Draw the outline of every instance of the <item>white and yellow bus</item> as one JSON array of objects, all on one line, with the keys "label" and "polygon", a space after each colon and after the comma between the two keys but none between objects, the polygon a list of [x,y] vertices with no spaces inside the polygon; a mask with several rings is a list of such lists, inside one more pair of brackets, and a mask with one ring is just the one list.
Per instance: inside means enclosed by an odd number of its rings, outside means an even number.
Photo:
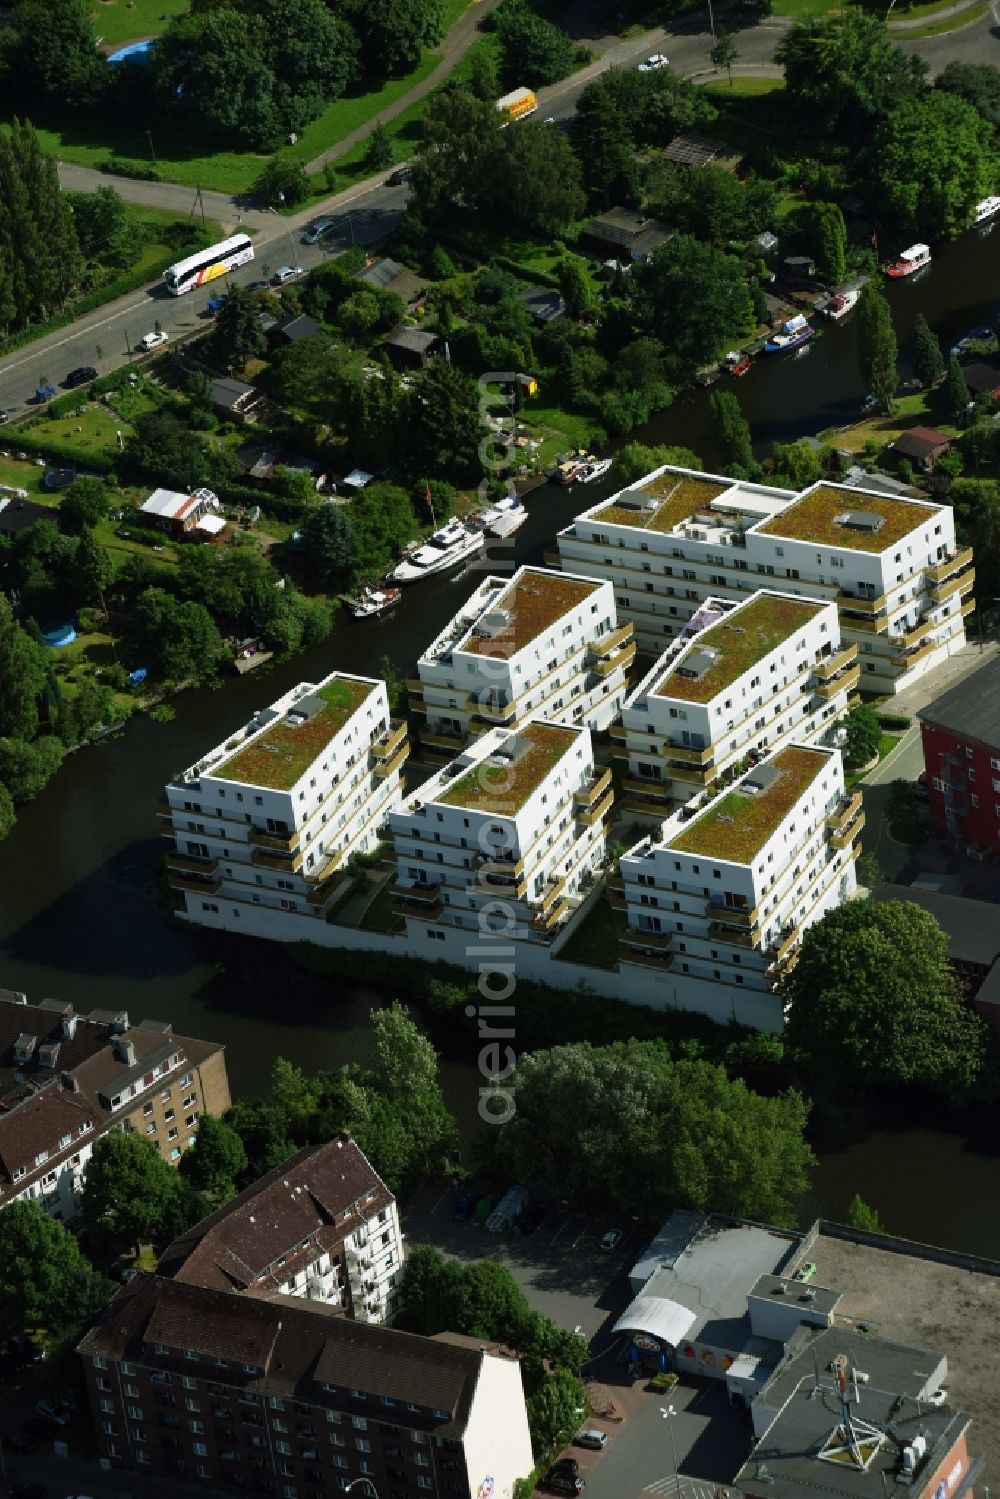
[{"label": "white and yellow bus", "polygon": [[168,268],[163,274],[163,279],[168,291],[175,295],[183,294],[207,283],[254,259],[254,250],[250,239],[246,234],[240,233],[194,254]]}]

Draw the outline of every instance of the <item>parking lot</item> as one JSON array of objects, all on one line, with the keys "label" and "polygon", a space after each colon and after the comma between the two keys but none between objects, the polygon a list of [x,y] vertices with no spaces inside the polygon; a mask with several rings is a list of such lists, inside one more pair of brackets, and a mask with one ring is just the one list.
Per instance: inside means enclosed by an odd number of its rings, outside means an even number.
[{"label": "parking lot", "polygon": [[[453,1216],[456,1203],[469,1188],[424,1184],[403,1212],[403,1231],[408,1242],[427,1243],[466,1263],[489,1258],[508,1267],[533,1307],[569,1330],[579,1329],[597,1355],[608,1346],[611,1326],[631,1299],[627,1273],[650,1236],[634,1222],[600,1220],[554,1205],[531,1235],[522,1235],[512,1229],[495,1235],[472,1218],[458,1223]],[[625,1231],[616,1249],[609,1253],[600,1249],[600,1239],[610,1227]]]}]

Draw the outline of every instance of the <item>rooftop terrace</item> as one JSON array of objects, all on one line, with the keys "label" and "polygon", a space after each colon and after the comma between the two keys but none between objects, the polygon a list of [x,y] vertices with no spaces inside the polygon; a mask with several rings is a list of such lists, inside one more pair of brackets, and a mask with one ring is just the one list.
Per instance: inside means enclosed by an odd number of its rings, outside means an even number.
[{"label": "rooftop terrace", "polygon": [[741,788],[769,770],[777,771],[776,777],[753,794],[737,788],[722,795],[687,824],[682,832],[670,840],[667,846],[671,849],[742,864],[751,862],[816,777],[831,762],[830,752],[791,745],[749,772],[740,783]]},{"label": "rooftop terrace", "polygon": [[[794,500],[783,512],[758,525],[755,533],[777,536],[879,554],[921,525],[927,523],[939,513],[939,507],[861,490],[821,484]],[[846,524],[840,518],[851,514],[877,517],[881,523],[874,529]]]},{"label": "rooftop terrace", "polygon": [[709,505],[730,488],[730,484],[702,477],[668,471],[653,479],[640,481],[623,494],[641,504],[648,499],[657,500],[656,505],[642,510],[620,503],[622,496],[592,514],[591,519],[667,533],[678,524]]},{"label": "rooftop terrace", "polygon": [[561,758],[579,738],[579,730],[532,721],[508,737],[441,792],[427,792],[427,799],[492,815],[513,816],[539,787]]},{"label": "rooftop terrace", "polygon": [[[696,637],[687,651],[673,662],[654,690],[655,695],[702,703],[707,703],[816,616],[825,606],[820,603],[794,599],[777,594],[764,593],[752,598]],[[710,651],[715,653],[714,661],[699,675],[685,675],[691,661]]]},{"label": "rooftop terrace", "polygon": [[[531,567],[513,578],[505,591],[485,611],[479,624],[461,644],[460,649],[468,653],[508,657],[525,647],[601,586],[600,582],[575,578]],[[485,628],[485,623],[496,616],[496,628]],[[498,618],[501,611],[508,617],[502,621]]]},{"label": "rooftop terrace", "polygon": [[[290,790],[373,691],[376,684],[362,679],[337,676],[299,700],[219,766],[207,772],[215,777],[278,790]],[[308,713],[312,699],[319,699],[323,705]]]}]

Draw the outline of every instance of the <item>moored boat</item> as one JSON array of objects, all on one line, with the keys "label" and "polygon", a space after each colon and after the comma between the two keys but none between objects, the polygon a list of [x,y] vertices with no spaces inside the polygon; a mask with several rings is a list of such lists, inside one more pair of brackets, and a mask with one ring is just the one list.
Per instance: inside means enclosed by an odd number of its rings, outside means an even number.
[{"label": "moored boat", "polygon": [[731,376],[737,378],[745,376],[750,370],[752,362],[749,356],[744,356],[728,367]]},{"label": "moored boat", "polygon": [[976,206],[974,212],[973,226],[977,226],[991,220],[1000,213],[1000,195],[991,195],[979,202]]},{"label": "moored boat", "polygon": [[396,605],[401,597],[401,589],[384,583],[378,588],[365,588],[360,598],[347,605],[354,619],[366,619],[386,613]]},{"label": "moored boat", "polygon": [[501,499],[483,513],[482,518],[488,535],[494,538],[504,538],[520,528],[528,518],[528,512],[516,497],[507,496]]},{"label": "moored boat", "polygon": [[859,288],[851,288],[844,292],[833,295],[823,307],[822,312],[825,317],[832,320],[838,320],[846,316],[856,305],[859,299],[860,293]]},{"label": "moored boat", "polygon": [[799,314],[785,321],[777,332],[768,339],[764,346],[764,352],[770,354],[786,351],[800,346],[813,336],[815,331],[804,316]]},{"label": "moored boat", "polygon": [[576,476],[576,482],[586,484],[594,481],[600,478],[610,470],[613,460],[608,458],[605,459],[589,459],[582,465]]},{"label": "moored boat", "polygon": [[885,267],[885,274],[892,279],[898,279],[909,276],[926,266],[932,258],[929,246],[923,243],[917,243],[904,250],[896,260],[888,263]]},{"label": "moored boat", "polygon": [[393,582],[402,584],[414,582],[456,566],[481,548],[483,541],[483,530],[481,526],[474,531],[456,519],[430,536],[425,543],[405,557],[389,575]]}]

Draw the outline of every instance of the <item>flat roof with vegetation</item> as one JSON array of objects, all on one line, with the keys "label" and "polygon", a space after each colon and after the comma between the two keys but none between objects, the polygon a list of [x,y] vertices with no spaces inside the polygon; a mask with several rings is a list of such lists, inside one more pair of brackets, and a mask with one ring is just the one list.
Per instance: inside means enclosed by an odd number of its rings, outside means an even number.
[{"label": "flat roof with vegetation", "polygon": [[[764,534],[879,554],[940,513],[940,507],[863,491],[822,484],[802,495],[780,513],[754,528],[756,534]],[[849,525],[837,518],[859,513],[878,516],[882,523],[875,531]]]},{"label": "flat roof with vegetation", "polygon": [[[460,647],[465,652],[508,657],[529,644],[558,620],[603,585],[598,581],[585,581],[537,569],[529,569],[513,580],[501,596],[485,611],[480,620],[503,610],[509,617],[508,621],[494,633],[478,634],[476,625]],[[491,648],[496,641],[502,644],[501,650]]]},{"label": "flat roof with vegetation", "polygon": [[[702,703],[707,703],[811,620],[826,606],[821,603],[787,598],[776,594],[765,594],[759,598],[753,598],[695,637],[691,644],[654,689],[655,695]],[[717,652],[711,665],[698,677],[682,675],[687,660],[708,650]]]},{"label": "flat roof with vegetation", "polygon": [[[754,793],[734,789],[720,796],[666,845],[673,850],[744,864],[750,864],[816,777],[831,761],[830,753],[792,745],[756,767],[756,773],[770,766],[779,773],[770,785]],[[753,780],[755,772],[751,771],[743,780]]]},{"label": "flat roof with vegetation", "polygon": [[[524,805],[579,737],[578,730],[533,721],[509,736],[498,747],[440,792],[429,796],[429,800],[494,815],[512,816]],[[499,763],[497,757],[513,753],[515,758]]]},{"label": "flat roof with vegetation", "polygon": [[708,478],[667,472],[654,479],[642,481],[626,492],[641,505],[645,499],[654,498],[658,503],[644,510],[621,504],[621,497],[590,515],[590,519],[660,532],[668,533],[678,524],[709,505],[713,501],[733,487],[732,483],[721,483]]},{"label": "flat roof with vegetation", "polygon": [[221,765],[208,773],[217,778],[241,782],[277,790],[290,790],[375,689],[376,683],[355,678],[338,676],[307,695],[322,699],[325,706],[298,725],[288,722],[289,714],[295,714],[298,705],[294,704],[278,719]]}]

